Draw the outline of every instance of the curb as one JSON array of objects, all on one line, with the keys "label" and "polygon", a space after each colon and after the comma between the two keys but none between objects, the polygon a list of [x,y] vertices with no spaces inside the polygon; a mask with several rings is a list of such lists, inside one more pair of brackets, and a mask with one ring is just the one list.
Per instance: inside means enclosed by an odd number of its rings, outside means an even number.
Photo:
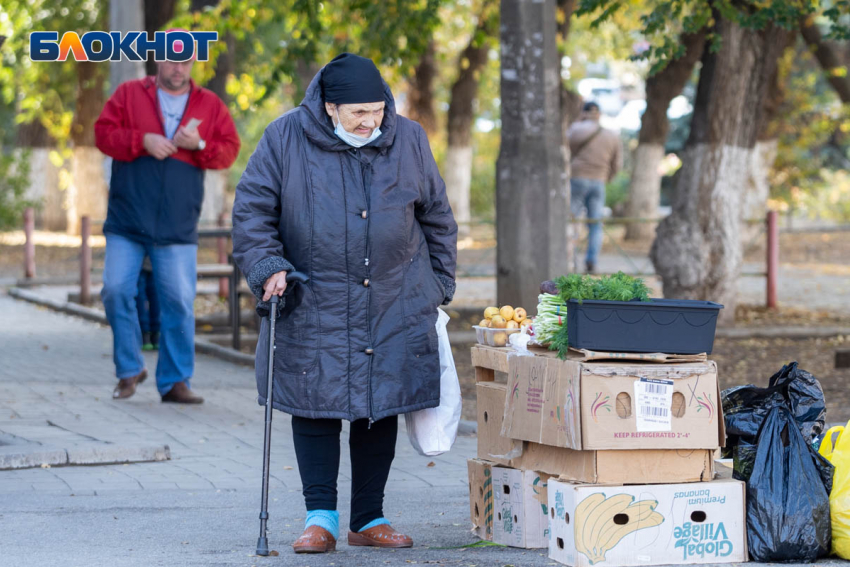
[{"label": "curb", "polygon": [[[12,288],[8,290],[8,295],[14,298],[25,301],[63,313],[80,317],[84,319],[108,326],[108,321],[103,311],[69,302],[61,302],[45,298],[29,290],[18,288]],[[254,366],[254,357],[213,343],[202,338],[195,337],[195,352],[215,356],[230,362],[250,366]]]},{"label": "curb", "polygon": [[15,287],[7,290],[9,296],[64,313],[77,316],[87,320],[108,326],[108,322],[104,313],[96,309],[66,302],[61,302],[44,298],[35,293],[28,290]]},{"label": "curb", "polygon": [[26,446],[15,445],[6,447],[4,451],[0,451],[0,470],[14,470],[40,467],[82,465],[100,465],[130,463],[135,462],[159,462],[171,459],[170,449],[168,445],[162,446],[131,446],[105,445],[85,445],[64,449],[56,449],[40,446],[35,451],[26,451]]}]

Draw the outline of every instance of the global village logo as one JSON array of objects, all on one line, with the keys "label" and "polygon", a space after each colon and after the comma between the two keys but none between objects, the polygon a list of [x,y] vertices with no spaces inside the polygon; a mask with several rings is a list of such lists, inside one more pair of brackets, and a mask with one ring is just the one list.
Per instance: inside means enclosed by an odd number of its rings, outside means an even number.
[{"label": "global village logo", "polygon": [[70,53],[75,61],[103,62],[108,61],[146,61],[148,53],[153,53],[155,62],[171,61],[176,62],[183,62],[195,59],[199,61],[209,61],[209,44],[218,40],[218,32],[210,31],[198,31],[172,30],[154,32],[152,40],[148,32],[132,31],[124,33],[117,31],[89,31],[80,36],[75,32],[65,32],[60,42],[58,31],[40,31],[30,33],[30,59],[36,62],[47,62],[66,61]]}]

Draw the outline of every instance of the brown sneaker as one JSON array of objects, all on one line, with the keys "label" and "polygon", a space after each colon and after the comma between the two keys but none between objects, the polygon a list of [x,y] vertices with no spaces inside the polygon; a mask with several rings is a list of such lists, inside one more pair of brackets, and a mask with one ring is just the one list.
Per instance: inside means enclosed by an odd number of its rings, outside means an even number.
[{"label": "brown sneaker", "polygon": [[409,548],[413,546],[413,542],[411,538],[398,532],[388,524],[382,524],[360,532],[348,532],[348,542],[349,546],[372,546],[382,548]]},{"label": "brown sneaker", "polygon": [[292,545],[293,549],[295,553],[324,553],[335,550],[336,541],[330,532],[319,526],[314,525],[306,528],[302,534]]},{"label": "brown sneaker", "polygon": [[142,383],[147,378],[147,372],[144,368],[138,375],[132,377],[119,380],[113,392],[113,399],[126,399],[131,397],[135,393],[137,385]]},{"label": "brown sneaker", "polygon": [[179,382],[174,384],[174,385],[170,391],[161,397],[162,402],[168,402],[186,404],[200,404],[204,401],[202,397],[194,395],[185,382]]}]

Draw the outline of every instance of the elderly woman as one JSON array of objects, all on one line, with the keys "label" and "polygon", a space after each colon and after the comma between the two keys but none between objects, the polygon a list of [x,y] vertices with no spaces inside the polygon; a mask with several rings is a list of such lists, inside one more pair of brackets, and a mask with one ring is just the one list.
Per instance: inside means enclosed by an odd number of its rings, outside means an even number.
[{"label": "elderly woman", "polygon": [[[454,294],[457,227],[426,135],[420,125],[397,114],[393,96],[372,60],[345,53],[332,60],[314,78],[301,105],[268,125],[237,187],[233,215],[234,258],[266,313],[271,295],[284,293],[286,272],[294,270],[308,274],[310,283],[296,286],[287,296],[276,331],[273,407],[292,415],[293,437],[307,510],[306,529],[293,545],[295,553],[331,551],[338,537],[337,482],[339,468],[341,420],[351,421],[349,438],[352,486],[348,544],[380,547],[411,547],[412,539],[395,531],[383,515],[384,490],[394,456],[399,414],[437,406],[440,398],[438,345],[435,327],[438,305],[448,303]],[[269,326],[264,318],[257,350],[257,381],[261,405],[265,400]]]}]

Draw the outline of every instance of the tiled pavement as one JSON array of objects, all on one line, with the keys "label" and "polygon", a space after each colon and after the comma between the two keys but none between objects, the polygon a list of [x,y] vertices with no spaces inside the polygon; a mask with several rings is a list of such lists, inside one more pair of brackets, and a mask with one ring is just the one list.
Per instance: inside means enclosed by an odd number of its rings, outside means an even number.
[{"label": "tiled pavement", "polygon": [[[348,547],[341,542],[335,554],[307,557],[294,555],[288,547],[303,527],[304,511],[288,416],[275,412],[272,459],[270,544],[281,556],[264,558],[254,556],[258,526],[263,410],[257,403],[252,369],[198,355],[193,387],[207,399],[202,406],[186,407],[161,404],[151,377],[130,401],[112,401],[111,333],[106,327],[48,311],[0,294],[0,442],[14,434],[16,441],[68,446],[97,443],[170,445],[171,461],[120,465],[38,468],[0,472],[0,567],[31,565],[95,566],[206,565],[405,565],[426,563],[444,565],[554,565],[543,550],[521,550],[498,547],[462,548],[476,539],[469,533],[466,457],[475,453],[475,438],[459,438],[451,453],[435,458],[422,458],[412,450],[401,427],[396,458],[387,489],[385,513],[398,527],[416,538],[413,550],[378,550]],[[340,479],[340,510],[345,534],[350,483],[347,444],[344,440]],[[146,354],[149,371],[155,368],[155,354]]]}]

